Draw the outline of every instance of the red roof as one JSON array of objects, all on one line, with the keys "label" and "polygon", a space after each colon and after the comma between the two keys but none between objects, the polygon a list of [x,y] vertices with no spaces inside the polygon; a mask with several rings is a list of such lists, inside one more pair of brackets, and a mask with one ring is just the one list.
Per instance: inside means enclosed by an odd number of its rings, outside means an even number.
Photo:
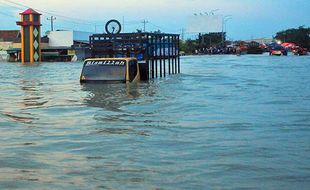
[{"label": "red roof", "polygon": [[0,30],[0,41],[8,42],[9,41],[14,41],[19,38],[20,38],[20,31],[18,30]]},{"label": "red roof", "polygon": [[41,15],[41,14],[30,8],[26,10],[22,13],[19,14],[21,15],[25,15],[34,14]]}]

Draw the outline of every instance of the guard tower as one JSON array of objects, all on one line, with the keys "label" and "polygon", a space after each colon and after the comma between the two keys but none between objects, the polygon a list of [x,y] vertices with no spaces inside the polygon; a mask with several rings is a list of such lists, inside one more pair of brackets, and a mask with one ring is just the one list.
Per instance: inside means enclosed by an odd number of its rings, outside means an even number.
[{"label": "guard tower", "polygon": [[21,62],[23,63],[30,62],[31,64],[35,62],[40,62],[41,60],[41,48],[40,43],[41,45],[40,28],[41,27],[40,16],[41,14],[30,8],[28,9],[22,13],[20,13],[21,17],[21,21],[16,22],[16,24],[21,26]]}]

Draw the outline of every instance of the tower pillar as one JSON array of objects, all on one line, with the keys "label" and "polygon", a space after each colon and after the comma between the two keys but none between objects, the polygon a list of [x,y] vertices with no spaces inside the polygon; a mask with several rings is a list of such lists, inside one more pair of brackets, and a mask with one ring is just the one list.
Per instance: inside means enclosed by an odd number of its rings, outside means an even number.
[{"label": "tower pillar", "polygon": [[16,22],[17,25],[21,26],[21,61],[22,63],[26,63],[28,62],[32,64],[32,63],[41,61],[41,26],[40,16],[41,14],[30,8],[28,9],[22,13],[20,13],[21,17],[21,21]]}]

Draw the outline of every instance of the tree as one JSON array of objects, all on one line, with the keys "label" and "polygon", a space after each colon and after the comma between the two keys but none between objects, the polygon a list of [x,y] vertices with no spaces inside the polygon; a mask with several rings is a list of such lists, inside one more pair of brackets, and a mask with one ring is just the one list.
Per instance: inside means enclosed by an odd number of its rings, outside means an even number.
[{"label": "tree", "polygon": [[204,49],[202,48],[218,47],[222,45],[223,45],[223,39],[225,42],[225,33],[220,32],[218,33],[200,34],[199,35],[197,39],[189,39],[185,41],[181,41],[180,46],[180,50],[185,52],[186,54],[190,54],[195,52],[195,50]]},{"label": "tree", "polygon": [[302,47],[304,47],[308,49],[310,49],[310,28],[306,28],[303,26],[298,27],[300,28],[295,29],[293,28],[278,32],[274,38],[283,42],[292,42]]},{"label": "tree", "polygon": [[193,40],[187,39],[189,40],[183,41],[181,41],[180,46],[180,50],[183,51],[187,54],[188,54],[194,53],[195,49],[197,49],[197,43]]}]

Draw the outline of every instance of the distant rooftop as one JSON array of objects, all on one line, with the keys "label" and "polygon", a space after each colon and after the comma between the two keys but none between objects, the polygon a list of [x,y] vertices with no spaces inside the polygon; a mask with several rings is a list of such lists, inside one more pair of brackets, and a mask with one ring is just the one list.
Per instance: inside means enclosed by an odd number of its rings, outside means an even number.
[{"label": "distant rooftop", "polygon": [[20,38],[20,31],[18,30],[0,30],[0,42],[14,42]]}]

